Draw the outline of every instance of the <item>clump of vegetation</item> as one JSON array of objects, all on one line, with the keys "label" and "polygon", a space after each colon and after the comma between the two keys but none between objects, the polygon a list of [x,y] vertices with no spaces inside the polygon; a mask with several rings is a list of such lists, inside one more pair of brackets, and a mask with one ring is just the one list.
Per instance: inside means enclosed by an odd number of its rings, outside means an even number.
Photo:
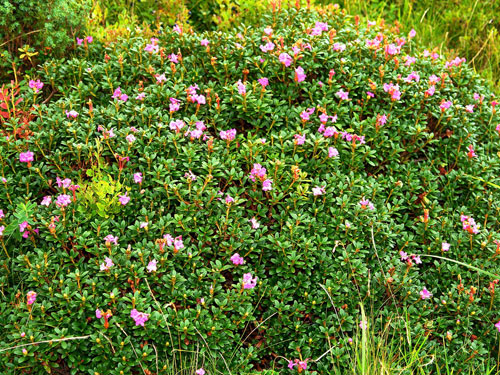
[{"label": "clump of vegetation", "polygon": [[[333,7],[321,10],[286,8],[266,15],[262,27],[240,27],[235,31],[198,33],[180,24],[146,38],[138,29],[105,44],[89,35],[78,35],[75,57],[48,61],[34,74],[6,88],[2,105],[0,149],[0,241],[4,254],[0,264],[1,317],[0,364],[7,372],[26,371],[36,374],[60,367],[76,374],[166,373],[188,353],[198,353],[188,361],[197,374],[236,373],[275,368],[283,372],[327,374],[364,371],[378,337],[394,337],[404,331],[411,360],[403,363],[392,356],[388,363],[408,372],[426,371],[431,360],[438,370],[495,367],[498,353],[498,283],[500,247],[499,159],[500,121],[495,97],[461,58],[446,60],[435,51],[421,50],[410,34],[380,22],[362,22]],[[362,306],[371,306],[369,317]]]}]

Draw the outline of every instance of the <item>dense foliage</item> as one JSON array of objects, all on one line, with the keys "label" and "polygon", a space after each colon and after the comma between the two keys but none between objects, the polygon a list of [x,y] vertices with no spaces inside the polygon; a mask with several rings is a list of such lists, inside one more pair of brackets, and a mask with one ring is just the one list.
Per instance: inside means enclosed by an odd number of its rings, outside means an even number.
[{"label": "dense foliage", "polygon": [[[359,330],[379,331],[388,326],[397,339],[403,330],[423,346],[415,367],[447,361],[455,369],[495,360],[499,350],[497,328],[499,300],[495,290],[500,250],[499,220],[500,128],[495,98],[460,58],[446,62],[436,52],[419,50],[411,38],[381,24],[362,24],[333,7],[326,13],[292,9],[267,15],[263,27],[242,27],[233,32],[198,33],[177,26],[153,36],[137,32],[115,43],[104,44],[80,34],[76,57],[44,63],[37,74],[2,92],[0,155],[0,242],[4,254],[0,269],[0,348],[65,338],[75,339],[14,348],[1,354],[0,365],[8,374],[20,370],[41,375],[49,368],[71,369],[72,374],[167,373],[163,366],[183,349],[200,353],[200,363],[208,372],[237,373],[276,366],[295,373],[303,370],[325,374],[347,371]],[[363,318],[359,303],[373,311],[370,319]]]}]

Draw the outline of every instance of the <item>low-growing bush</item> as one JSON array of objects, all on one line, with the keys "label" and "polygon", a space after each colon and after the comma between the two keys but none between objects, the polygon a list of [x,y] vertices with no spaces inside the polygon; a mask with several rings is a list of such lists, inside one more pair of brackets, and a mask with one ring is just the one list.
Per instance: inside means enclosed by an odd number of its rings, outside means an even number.
[{"label": "low-growing bush", "polygon": [[[187,352],[198,353],[196,365],[210,373],[247,373],[252,370],[281,369],[281,373],[345,373],[358,368],[358,340],[368,340],[359,331],[381,332],[420,345],[406,373],[429,371],[428,362],[456,370],[496,363],[500,314],[496,287],[499,270],[499,171],[500,121],[491,92],[461,59],[446,61],[434,51],[421,51],[409,35],[402,35],[398,29],[349,17],[333,6],[321,12],[291,9],[266,15],[262,27],[241,27],[232,33],[197,33],[177,26],[150,39],[136,33],[107,45],[83,36],[74,58],[46,62],[35,75],[20,83],[22,101],[4,100],[0,146],[0,243],[4,254],[0,269],[1,365],[6,373],[44,374],[49,368],[76,374],[168,374],[170,362],[181,363]],[[371,306],[373,318],[368,319],[360,306]]]}]

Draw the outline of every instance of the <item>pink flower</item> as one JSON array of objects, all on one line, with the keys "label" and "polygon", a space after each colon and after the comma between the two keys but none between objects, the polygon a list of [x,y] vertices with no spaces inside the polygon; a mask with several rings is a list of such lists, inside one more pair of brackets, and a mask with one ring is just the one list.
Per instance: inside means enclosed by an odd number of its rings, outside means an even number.
[{"label": "pink flower", "polygon": [[136,137],[132,134],[130,134],[126,136],[126,140],[131,144],[136,140]]},{"label": "pink flower", "polygon": [[127,192],[123,195],[119,195],[119,201],[122,205],[126,205],[130,200],[130,198],[127,194],[129,193]]},{"label": "pink flower", "polygon": [[155,77],[157,81],[158,84],[160,84],[164,82],[166,82],[167,78],[166,78],[165,74],[160,74],[162,75],[156,74]]},{"label": "pink flower", "polygon": [[359,327],[364,330],[368,329],[367,328],[367,324],[368,324],[366,320],[364,320],[360,322]]},{"label": "pink flower", "polygon": [[252,225],[253,230],[254,229],[258,229],[260,226],[260,222],[259,224],[255,218],[254,216],[250,221]]},{"label": "pink flower", "polygon": [[415,37],[416,36],[416,32],[413,28],[409,33],[408,35],[409,39],[411,39]]},{"label": "pink flower", "polygon": [[338,42],[333,44],[333,50],[338,51],[336,52],[341,52],[345,50],[346,48],[345,44],[339,43]]},{"label": "pink flower", "polygon": [[279,56],[279,61],[287,67],[289,67],[291,64],[293,60],[290,55],[289,55],[286,53],[281,53]]},{"label": "pink flower", "polygon": [[449,243],[445,242],[443,242],[442,245],[442,251],[449,251],[451,245]]},{"label": "pink flower", "polygon": [[446,101],[443,99],[440,105],[440,108],[443,113],[446,109],[447,109],[451,107],[452,103],[452,102],[448,100],[449,101]]},{"label": "pink flower", "polygon": [[422,299],[429,299],[432,295],[432,293],[431,293],[424,287],[422,291],[420,291],[421,300]]},{"label": "pink flower", "polygon": [[181,120],[174,120],[170,122],[170,128],[171,130],[175,130],[176,133],[178,133],[180,132],[183,127],[184,129],[185,123]]},{"label": "pink flower", "polygon": [[33,161],[34,159],[34,153],[30,151],[26,151],[28,152],[20,153],[19,158],[20,162],[24,162],[29,163]]},{"label": "pink flower", "polygon": [[102,314],[101,310],[97,309],[96,308],[95,313],[97,319],[101,319],[102,318]]},{"label": "pink flower", "polygon": [[323,114],[319,115],[320,122],[323,124],[326,124],[327,123],[329,116],[325,113],[321,113]]},{"label": "pink flower", "polygon": [[466,111],[470,113],[473,113],[474,111],[474,107],[475,105],[473,104],[469,104],[471,105],[466,105],[465,108]]},{"label": "pink flower", "polygon": [[118,245],[118,237],[114,236],[110,234],[104,238],[104,239],[107,246],[112,245],[110,244]]},{"label": "pink flower", "polygon": [[0,226],[0,236],[3,236],[3,233],[5,229],[5,226],[1,225],[3,226]]},{"label": "pink flower", "polygon": [[178,111],[180,108],[180,100],[179,100],[175,98],[170,98],[169,101],[170,99],[169,111],[172,113]]},{"label": "pink flower", "polygon": [[308,369],[307,368],[307,361],[306,363],[307,359],[306,361],[298,361],[298,365],[299,369],[304,370]]},{"label": "pink flower", "polygon": [[[331,126],[324,128],[324,137],[331,137],[337,134],[338,134],[338,132],[335,127]],[[319,132],[319,129],[318,130]]]},{"label": "pink flower", "polygon": [[158,53],[159,51],[159,46],[155,44],[151,43],[152,44],[147,44],[145,48],[143,49],[147,52],[152,53]]},{"label": "pink flower", "polygon": [[299,66],[295,70],[295,81],[299,83],[305,80],[306,76],[306,75],[303,68]]},{"label": "pink flower", "polygon": [[149,316],[149,314],[143,313],[136,310],[137,309],[132,309],[131,312],[130,316],[134,319],[136,326],[140,326],[144,327],[145,322],[148,320]]},{"label": "pink flower", "polygon": [[359,203],[361,207],[361,209],[368,209],[372,211],[375,210],[373,203],[363,197],[361,201]]},{"label": "pink flower", "polygon": [[139,93],[136,97],[135,99],[141,101],[143,101],[146,95],[143,91],[142,93]]},{"label": "pink flower", "polygon": [[201,46],[207,46],[209,45],[209,41],[206,39],[202,39],[200,42]]},{"label": "pink flower", "polygon": [[229,259],[232,261],[234,265],[243,265],[245,262],[243,257],[242,257],[237,253],[236,253]]},{"label": "pink flower", "polygon": [[268,191],[272,190],[272,181],[268,179],[264,181],[263,180],[263,185],[262,190],[264,191]]},{"label": "pink flower", "polygon": [[72,200],[71,196],[66,194],[61,194],[63,195],[59,195],[56,200],[56,205],[61,208],[61,207],[65,207],[69,205],[70,204]]},{"label": "pink flower", "polygon": [[251,273],[247,273],[243,275],[243,281],[242,281],[244,290],[245,289],[252,289],[256,286],[257,282],[257,277],[253,278],[252,277]]},{"label": "pink flower", "polygon": [[39,80],[33,81],[35,80],[30,80],[29,83],[29,87],[33,89],[35,93],[37,93],[43,88],[44,84]]},{"label": "pink flower", "polygon": [[74,110],[70,110],[72,111],[66,111],[66,114],[67,118],[77,118],[79,114],[79,113]]},{"label": "pink flower", "polygon": [[411,83],[414,79],[417,82],[419,82],[420,78],[420,75],[416,72],[414,71],[408,75],[404,80],[406,81],[404,82]]},{"label": "pink flower", "polygon": [[105,257],[105,262],[101,264],[100,265],[100,270],[103,271],[108,271],[112,266],[113,268],[114,264],[112,260],[108,257]]},{"label": "pink flower", "polygon": [[335,94],[342,100],[348,100],[349,98],[349,93],[344,91],[341,89]]},{"label": "pink flower", "polygon": [[500,320],[499,322],[495,324],[495,326],[498,330],[500,333]]},{"label": "pink flower", "polygon": [[288,367],[289,369],[293,369],[296,365],[291,359],[288,363]]},{"label": "pink flower", "polygon": [[226,195],[225,202],[225,203],[229,205],[230,204],[235,202],[234,197],[233,199],[230,195]]},{"label": "pink flower", "polygon": [[474,150],[473,145],[469,145],[468,148],[469,152],[468,150],[467,155],[470,158],[468,159],[477,158],[477,155]]},{"label": "pink flower", "polygon": [[239,80],[237,83],[238,89],[239,94],[244,96],[246,93],[246,85]]},{"label": "pink flower", "polygon": [[402,261],[407,261],[408,259],[408,254],[405,252],[401,250],[399,253]]},{"label": "pink flower", "polygon": [[183,239],[182,241],[182,236],[179,236],[175,238],[173,242],[174,248],[176,251],[180,250],[184,248]]},{"label": "pink flower", "polygon": [[269,41],[269,42],[264,45],[260,45],[259,47],[261,50],[261,51],[265,53],[270,51],[274,50],[275,46],[275,44]]},{"label": "pink flower", "polygon": [[262,86],[264,89],[269,83],[268,78],[263,77],[263,78],[258,79],[258,81]]},{"label": "pink flower", "polygon": [[308,121],[310,119],[310,115],[312,115],[314,113],[315,109],[316,108],[312,107],[306,110],[301,112],[300,117],[303,119],[301,120]]},{"label": "pink flower", "polygon": [[52,197],[50,196],[45,196],[40,204],[44,206],[49,206],[52,201]]},{"label": "pink flower", "polygon": [[229,129],[231,130],[224,131],[220,131],[220,138],[227,141],[231,141],[235,139],[236,133],[236,129]]},{"label": "pink flower", "polygon": [[5,216],[4,211],[0,209],[0,219],[3,219]]},{"label": "pink flower", "polygon": [[329,147],[328,150],[328,156],[329,158],[336,157],[340,154],[339,153],[337,149],[333,147]]},{"label": "pink flower", "polygon": [[153,260],[148,263],[147,270],[149,273],[158,271],[157,270],[157,261],[155,260]]},{"label": "pink flower", "polygon": [[479,228],[472,217],[461,215],[461,220],[463,227],[463,229],[471,234],[475,234],[479,233]]},{"label": "pink flower", "polygon": [[385,125],[387,121],[387,115],[382,115],[378,114],[377,117],[376,123],[377,127],[379,127]]},{"label": "pink flower", "polygon": [[88,43],[92,43],[93,41],[93,37],[92,36],[88,36],[85,38]]},{"label": "pink flower", "polygon": [[205,371],[203,368],[201,368],[197,370],[196,369],[195,374],[198,375],[205,375],[206,372]]},{"label": "pink flower", "polygon": [[322,195],[326,193],[324,185],[323,187],[317,187],[319,186],[312,188],[313,195],[316,196]]},{"label": "pink flower", "polygon": [[273,29],[271,27],[267,27],[262,31],[265,31],[263,32],[269,36],[273,33]]},{"label": "pink flower", "polygon": [[33,291],[29,291],[27,294],[27,304],[30,305],[31,305],[36,301],[37,293]]},{"label": "pink flower", "polygon": [[306,137],[305,135],[295,134],[294,137],[295,138],[294,143],[297,145],[303,145],[305,141]]},{"label": "pink flower", "polygon": [[176,64],[180,61],[178,61],[178,56],[176,54],[172,53],[173,54],[168,55],[169,60],[173,63]]},{"label": "pink flower", "polygon": [[383,86],[384,91],[390,94],[391,96],[391,100],[394,101],[400,100],[401,97],[401,93],[399,89],[399,85],[395,85],[391,83],[389,84],[385,83]]},{"label": "pink flower", "polygon": [[142,173],[140,172],[138,172],[133,175],[134,181],[136,183],[141,184],[143,179]]},{"label": "pink flower", "polygon": [[256,177],[262,180],[265,179],[267,169],[261,166],[263,165],[256,163],[253,166],[252,171],[251,169],[249,177],[254,182]]},{"label": "pink flower", "polygon": [[435,86],[433,85],[431,85],[428,90],[426,90],[424,94],[426,97],[429,96],[433,96],[435,92]]},{"label": "pink flower", "polygon": [[77,37],[76,40],[77,41],[77,45],[80,45],[78,46],[82,45],[82,44],[84,40],[85,39],[81,39]]}]

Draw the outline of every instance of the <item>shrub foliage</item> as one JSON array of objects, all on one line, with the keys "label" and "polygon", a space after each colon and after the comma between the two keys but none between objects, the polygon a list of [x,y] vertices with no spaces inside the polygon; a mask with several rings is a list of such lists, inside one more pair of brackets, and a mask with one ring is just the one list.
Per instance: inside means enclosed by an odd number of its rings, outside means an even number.
[{"label": "shrub foliage", "polygon": [[[436,52],[419,50],[410,37],[382,24],[362,24],[333,7],[321,12],[294,9],[268,14],[263,27],[242,27],[232,33],[197,33],[177,26],[150,39],[137,32],[117,42],[105,44],[82,36],[74,58],[46,62],[37,74],[19,83],[20,92],[6,86],[2,95],[0,154],[0,239],[3,255],[0,270],[1,348],[63,338],[81,338],[14,348],[2,353],[0,364],[11,374],[22,368],[34,374],[44,374],[47,368],[69,368],[73,374],[164,373],[163,365],[181,349],[204,352],[221,372],[240,373],[275,366],[298,373],[301,359],[310,371],[325,373],[350,367],[351,340],[359,329],[382,327],[389,322],[394,331],[406,327],[414,339],[426,337],[419,365],[425,365],[434,354],[436,363],[451,359],[451,367],[473,366],[498,352],[498,299],[495,289],[500,251],[499,220],[500,122],[494,97],[462,60],[444,61]],[[359,302],[372,307],[374,319],[363,322]]]}]

